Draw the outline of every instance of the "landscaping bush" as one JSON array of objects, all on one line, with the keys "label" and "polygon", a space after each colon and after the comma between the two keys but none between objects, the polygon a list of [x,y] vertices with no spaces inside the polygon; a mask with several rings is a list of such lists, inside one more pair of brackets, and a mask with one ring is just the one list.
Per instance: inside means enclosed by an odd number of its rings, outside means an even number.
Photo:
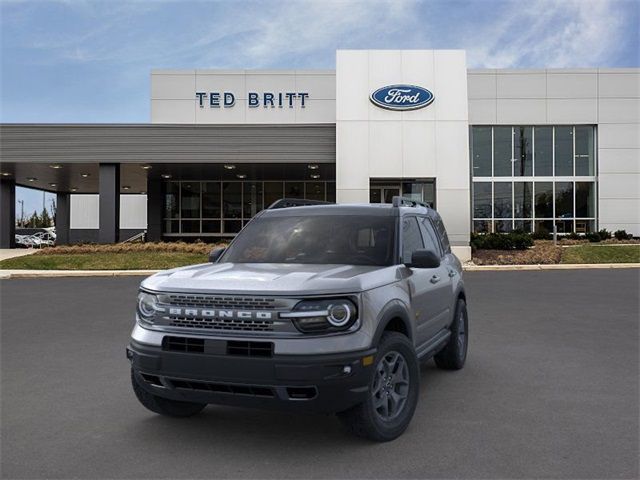
[{"label": "landscaping bush", "polygon": [[551,233],[545,228],[541,226],[533,233],[532,238],[535,240],[552,240],[553,237]]},{"label": "landscaping bush", "polygon": [[632,235],[631,234],[627,234],[626,230],[618,230],[614,232],[614,237],[618,240],[627,240],[632,239]]},{"label": "landscaping bush", "polygon": [[598,236],[599,234],[601,240],[606,240],[611,239],[612,235],[609,231],[605,229],[601,229],[598,233]]},{"label": "landscaping bush", "polygon": [[586,234],[586,239],[593,243],[599,242],[602,240],[600,234],[597,232],[593,232]]},{"label": "landscaping bush", "polygon": [[571,234],[566,235],[566,238],[572,240],[580,240],[584,238],[580,235],[574,232],[569,233]]},{"label": "landscaping bush", "polygon": [[177,242],[157,242],[135,243],[99,244],[87,244],[63,245],[41,249],[37,254],[55,255],[107,253],[125,253],[148,252],[165,252],[186,253],[207,254],[214,248],[218,246],[226,246],[225,242],[219,242],[215,244],[198,241],[189,243],[179,241]]},{"label": "landscaping bush", "polygon": [[533,240],[531,235],[525,232],[519,231],[508,233],[471,234],[471,245],[474,250],[524,250],[533,245]]}]

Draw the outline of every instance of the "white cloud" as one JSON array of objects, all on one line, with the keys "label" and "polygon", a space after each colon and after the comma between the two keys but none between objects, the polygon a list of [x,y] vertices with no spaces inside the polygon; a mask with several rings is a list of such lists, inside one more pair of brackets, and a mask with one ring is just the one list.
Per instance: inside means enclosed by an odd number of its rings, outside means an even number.
[{"label": "white cloud", "polygon": [[496,22],[471,33],[465,40],[469,62],[472,66],[504,68],[509,67],[562,67],[599,66],[607,63],[608,57],[628,41],[635,41],[624,32],[625,14],[624,9],[619,8],[623,3],[610,0],[566,0],[561,2],[546,0],[532,2],[509,2],[507,10],[496,12]]}]

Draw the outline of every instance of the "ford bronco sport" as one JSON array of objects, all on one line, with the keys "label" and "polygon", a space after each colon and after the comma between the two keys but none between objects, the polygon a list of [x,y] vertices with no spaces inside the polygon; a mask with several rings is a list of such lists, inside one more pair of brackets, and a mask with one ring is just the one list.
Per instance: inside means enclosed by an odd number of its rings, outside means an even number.
[{"label": "ford bronco sport", "polygon": [[392,204],[362,205],[316,205],[309,201],[280,200],[253,218],[226,249],[213,250],[209,263],[160,272],[142,281],[138,297],[136,322],[126,354],[131,363],[131,378],[137,399],[148,409],[159,414],[182,417],[198,414],[208,403],[256,407],[281,407],[294,411],[335,413],[353,433],[379,442],[395,439],[407,428],[418,402],[420,376],[419,361],[434,357],[437,367],[450,370],[462,369],[467,355],[468,321],[460,261],[452,254],[440,215],[425,205],[395,196]]}]

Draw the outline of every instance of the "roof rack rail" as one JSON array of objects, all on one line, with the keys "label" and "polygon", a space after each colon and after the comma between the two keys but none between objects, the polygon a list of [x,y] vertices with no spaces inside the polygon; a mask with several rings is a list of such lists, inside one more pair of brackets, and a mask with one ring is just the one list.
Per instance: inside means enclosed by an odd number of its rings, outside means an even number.
[{"label": "roof rack rail", "polygon": [[402,206],[415,207],[421,206],[427,208],[433,208],[427,203],[423,202],[403,197],[399,196],[392,196],[392,206],[397,208]]},{"label": "roof rack rail", "polygon": [[317,200],[301,199],[295,198],[282,198],[272,203],[267,209],[274,209],[304,206],[325,205],[333,203],[331,202]]}]

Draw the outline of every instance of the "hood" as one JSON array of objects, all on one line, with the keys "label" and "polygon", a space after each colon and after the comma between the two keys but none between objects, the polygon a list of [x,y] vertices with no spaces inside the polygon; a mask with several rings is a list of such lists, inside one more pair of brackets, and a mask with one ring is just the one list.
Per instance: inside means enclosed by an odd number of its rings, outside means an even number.
[{"label": "hood", "polygon": [[161,272],[150,277],[143,281],[141,287],[156,291],[249,294],[297,295],[347,293],[360,292],[391,283],[399,279],[398,267],[300,264],[266,264],[260,263],[246,264],[223,263],[219,264],[203,264]]}]

